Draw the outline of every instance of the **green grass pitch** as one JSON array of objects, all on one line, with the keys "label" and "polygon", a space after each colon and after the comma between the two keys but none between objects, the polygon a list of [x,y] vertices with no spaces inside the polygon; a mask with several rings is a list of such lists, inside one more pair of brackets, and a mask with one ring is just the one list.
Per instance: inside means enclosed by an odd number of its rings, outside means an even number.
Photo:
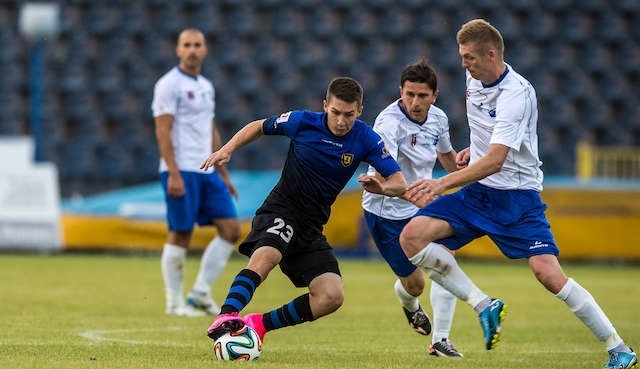
[{"label": "green grass pitch", "polygon": [[[502,339],[497,348],[488,352],[484,350],[481,331],[474,310],[459,300],[450,337],[465,357],[453,360],[427,356],[426,349],[430,339],[416,334],[409,329],[393,291],[394,278],[383,261],[343,259],[341,265],[345,286],[345,304],[338,312],[313,322],[268,333],[261,358],[255,363],[215,362],[210,341],[204,334],[212,318],[178,318],[164,316],[164,297],[159,256],[59,255],[26,255],[0,254],[0,368],[20,369],[25,368],[231,368],[248,367],[265,369],[308,368],[320,369],[389,368],[601,368],[608,359],[603,347],[565,306],[537,283],[524,262],[484,263],[462,260],[462,267],[475,282],[489,294],[503,299],[508,306]],[[636,266],[588,265],[565,265],[566,272],[589,290],[600,304],[627,343],[640,350],[640,269]],[[245,312],[266,311],[286,303],[305,290],[295,290],[277,268],[259,289]],[[246,264],[244,257],[233,257],[213,292],[218,302],[222,302],[232,278]],[[198,267],[198,257],[189,257],[186,270],[186,290],[190,287]],[[427,289],[420,302],[430,312]]]}]

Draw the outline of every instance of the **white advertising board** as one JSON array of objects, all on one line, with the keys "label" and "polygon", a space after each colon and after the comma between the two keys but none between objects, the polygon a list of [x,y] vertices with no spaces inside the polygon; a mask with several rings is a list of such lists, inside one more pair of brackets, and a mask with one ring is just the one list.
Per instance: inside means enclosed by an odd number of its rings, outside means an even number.
[{"label": "white advertising board", "polygon": [[31,154],[14,140],[3,138],[0,141],[0,152],[2,159],[0,163],[0,249],[21,250],[57,250],[61,248],[62,244],[60,225],[60,202],[57,169],[53,163],[29,163],[29,159],[25,160],[23,153]]}]

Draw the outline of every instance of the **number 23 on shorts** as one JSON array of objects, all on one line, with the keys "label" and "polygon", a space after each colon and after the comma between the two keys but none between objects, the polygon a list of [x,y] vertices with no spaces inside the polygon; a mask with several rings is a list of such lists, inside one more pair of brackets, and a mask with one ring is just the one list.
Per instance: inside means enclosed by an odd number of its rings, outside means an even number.
[{"label": "number 23 on shorts", "polygon": [[274,219],[274,225],[267,229],[266,232],[278,235],[286,242],[288,243],[291,241],[293,234],[293,229],[290,225],[286,224],[284,220],[278,217]]}]

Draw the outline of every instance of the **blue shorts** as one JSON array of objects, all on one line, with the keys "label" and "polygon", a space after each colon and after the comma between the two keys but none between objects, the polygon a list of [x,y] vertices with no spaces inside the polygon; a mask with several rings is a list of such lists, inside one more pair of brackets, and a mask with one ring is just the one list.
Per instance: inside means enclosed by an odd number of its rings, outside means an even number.
[{"label": "blue shorts", "polygon": [[175,232],[183,232],[192,231],[196,222],[200,225],[212,225],[212,219],[237,218],[237,210],[233,199],[227,187],[216,172],[210,174],[180,171],[185,185],[185,195],[178,197],[167,196],[167,186],[168,172],[159,173],[167,207],[167,219],[169,230]]},{"label": "blue shorts", "polygon": [[497,190],[475,182],[451,194],[442,196],[418,211],[415,216],[427,216],[447,221],[455,229],[455,235],[435,241],[444,245],[451,250],[457,250],[476,238],[486,235],[497,245],[505,256],[512,259],[525,258],[542,254],[552,254],[557,256],[559,252],[550,229],[550,225],[545,216],[546,205],[541,200],[539,192],[532,190]]},{"label": "blue shorts", "polygon": [[380,253],[387,262],[395,274],[400,277],[407,277],[417,269],[408,259],[401,247],[399,240],[400,233],[411,218],[399,220],[386,219],[378,216],[364,210],[364,215],[368,228],[377,247]]}]

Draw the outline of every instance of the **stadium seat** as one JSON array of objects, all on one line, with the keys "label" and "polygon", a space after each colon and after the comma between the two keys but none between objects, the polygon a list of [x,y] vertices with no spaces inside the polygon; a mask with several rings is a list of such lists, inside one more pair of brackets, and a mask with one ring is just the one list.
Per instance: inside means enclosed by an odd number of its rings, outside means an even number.
[{"label": "stadium seat", "polygon": [[356,39],[365,40],[373,36],[377,33],[378,25],[378,20],[376,15],[370,7],[360,5],[362,6],[351,7],[347,12],[347,17],[350,21],[345,24],[345,30],[348,36]]},{"label": "stadium seat", "polygon": [[414,25],[415,29],[421,37],[431,41],[439,39],[447,34],[449,18],[447,13],[438,9],[434,9],[427,12],[419,12]]},{"label": "stadium seat", "polygon": [[150,27],[149,14],[143,2],[132,2],[126,4],[122,9],[122,19],[120,31],[127,35],[136,35],[143,36]]},{"label": "stadium seat", "polygon": [[175,2],[164,2],[158,9],[152,21],[154,30],[160,32],[162,35],[171,37],[173,42],[175,43],[175,38],[183,28],[187,27],[189,23],[182,18],[183,14],[179,3]]},{"label": "stadium seat", "polygon": [[590,39],[593,34],[593,21],[589,16],[581,12],[571,12],[559,23],[560,27],[560,33],[566,42],[578,43],[579,42],[585,42]]},{"label": "stadium seat", "polygon": [[203,32],[210,42],[212,37],[217,37],[222,30],[223,22],[220,9],[214,2],[207,1],[199,6],[197,8],[193,13],[192,16],[194,26]]},{"label": "stadium seat", "polygon": [[384,28],[384,32],[380,35],[396,40],[407,38],[412,33],[414,25],[414,18],[409,11],[398,7],[389,7],[386,12],[384,18],[380,21]]},{"label": "stadium seat", "polygon": [[563,12],[565,12],[571,9],[573,5],[573,0],[557,0],[555,1],[547,1],[539,3],[539,6],[546,11],[557,14]]}]

